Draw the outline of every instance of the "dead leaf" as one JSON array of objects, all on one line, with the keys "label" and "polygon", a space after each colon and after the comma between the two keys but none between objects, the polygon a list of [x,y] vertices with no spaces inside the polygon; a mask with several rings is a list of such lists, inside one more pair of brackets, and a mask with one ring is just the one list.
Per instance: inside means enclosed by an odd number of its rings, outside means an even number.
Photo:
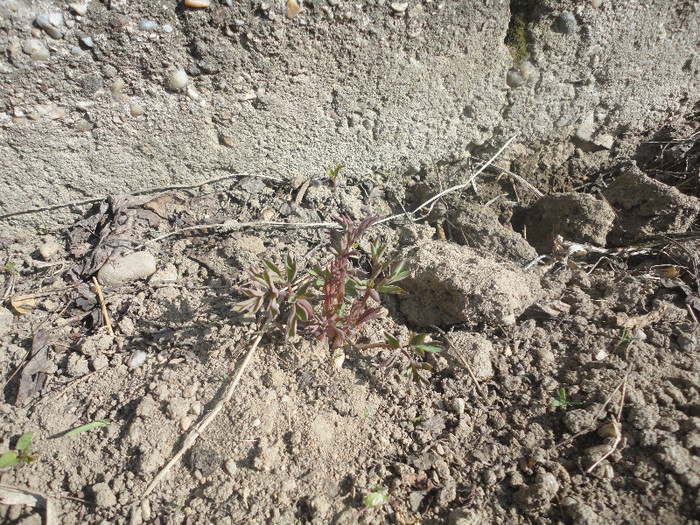
[{"label": "dead leaf", "polygon": [[17,405],[23,405],[32,397],[37,394],[42,390],[46,380],[46,373],[50,368],[51,363],[48,359],[48,351],[49,345],[48,334],[45,330],[41,330],[35,334],[33,341],[31,353],[29,361],[25,366],[21,374],[18,392],[15,403]]},{"label": "dead leaf", "polygon": [[36,306],[36,301],[34,297],[22,294],[18,294],[13,296],[10,300],[10,305],[18,314],[22,315],[27,313]]}]

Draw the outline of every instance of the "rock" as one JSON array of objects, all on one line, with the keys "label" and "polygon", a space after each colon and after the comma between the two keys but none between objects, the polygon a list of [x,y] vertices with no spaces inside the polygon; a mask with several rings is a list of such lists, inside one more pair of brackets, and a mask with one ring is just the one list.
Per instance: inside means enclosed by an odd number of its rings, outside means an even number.
[{"label": "rock", "polygon": [[[477,380],[482,381],[487,381],[494,377],[494,372],[492,364],[492,360],[494,356],[494,351],[492,343],[481,334],[461,331],[455,331],[450,334],[451,341],[470,366]],[[462,407],[462,412],[464,411],[464,407]]]},{"label": "rock", "polygon": [[116,286],[136,280],[147,278],[156,272],[156,264],[155,257],[149,252],[142,251],[133,253],[132,254],[109,261],[102,266],[98,272],[97,276],[100,283],[104,286]]},{"label": "rock", "polygon": [[117,499],[114,493],[107,483],[102,482],[97,484],[92,487],[92,491],[94,496],[95,504],[99,507],[110,507],[116,505]]},{"label": "rock", "polygon": [[57,254],[61,247],[61,245],[55,241],[51,240],[46,242],[39,248],[39,252],[42,258],[46,261],[52,260],[53,256]]},{"label": "rock", "polygon": [[37,39],[27,39],[22,45],[22,50],[34,60],[37,61],[44,61],[49,59],[50,53],[48,49],[44,44],[44,43]]},{"label": "rock", "polygon": [[56,12],[45,14],[38,14],[35,19],[35,24],[50,36],[55,39],[60,39],[63,37],[63,33],[58,28],[63,25],[63,18],[62,13]]},{"label": "rock", "polygon": [[551,501],[555,496],[559,488],[559,483],[554,475],[548,472],[538,473],[533,484],[529,486],[525,485],[516,492],[513,497],[518,506],[528,515],[533,516],[546,513],[551,506]]},{"label": "rock", "polygon": [[615,217],[614,211],[604,200],[600,200],[589,194],[569,193],[547,195],[539,199],[528,212],[525,221],[527,241],[540,253],[551,253],[555,236],[560,235],[567,241],[578,243],[588,243],[600,246],[605,246],[607,236],[612,228]]},{"label": "rock", "polygon": [[184,88],[187,83],[188,79],[187,74],[182,70],[176,70],[169,74],[166,81],[166,88],[172,91],[176,91]]},{"label": "rock", "polygon": [[133,117],[138,117],[142,115],[143,115],[144,110],[138,103],[132,102],[130,104],[130,112]]},{"label": "rock", "polygon": [[401,254],[412,274],[401,285],[408,293],[400,298],[401,310],[411,323],[421,326],[445,326],[462,323],[472,326],[482,323],[513,325],[517,316],[536,300],[540,292],[539,280],[531,273],[525,272],[513,265],[501,263],[491,258],[480,255],[471,248],[441,241],[428,240],[415,247],[404,249]]},{"label": "rock", "polygon": [[209,7],[210,3],[210,0],[185,0],[185,5],[189,7],[198,8],[204,8]]},{"label": "rock", "polygon": [[144,20],[146,19],[139,21],[139,29],[143,31],[153,31],[157,29],[158,27],[158,23],[154,21],[150,20]]},{"label": "rock", "polygon": [[84,16],[87,12],[87,5],[82,4],[78,3],[70,3],[69,6],[77,15]]},{"label": "rock", "polygon": [[604,0],[590,0],[590,4],[592,8],[597,9],[602,5],[603,1]]},{"label": "rock", "polygon": [[137,368],[143,365],[146,361],[147,357],[147,353],[143,351],[138,350],[133,352],[127,364],[131,368]]},{"label": "rock", "polygon": [[536,250],[518,233],[501,225],[495,212],[486,206],[476,205],[469,205],[448,215],[449,219],[447,223],[453,240],[460,244],[467,245],[480,250],[484,250],[521,265],[527,264],[538,256]]},{"label": "rock", "polygon": [[408,6],[408,2],[392,2],[390,5],[391,8],[395,13],[402,14],[407,10]]},{"label": "rock", "polygon": [[677,189],[650,178],[634,166],[613,181],[602,194],[616,211],[617,215],[609,240],[615,244],[626,244],[653,234],[682,233],[688,230],[700,214],[700,199],[682,193]]},{"label": "rock", "polygon": [[575,17],[571,12],[565,11],[559,15],[556,21],[556,26],[559,31],[564,34],[569,35],[575,33],[578,27],[577,21]]},{"label": "rock", "polygon": [[12,329],[12,325],[14,317],[10,310],[1,306],[0,307],[0,338],[4,337],[6,334],[10,333]]},{"label": "rock", "polygon": [[508,86],[515,88],[519,87],[525,84],[525,80],[519,71],[514,69],[512,69],[507,72],[506,78],[506,82]]}]

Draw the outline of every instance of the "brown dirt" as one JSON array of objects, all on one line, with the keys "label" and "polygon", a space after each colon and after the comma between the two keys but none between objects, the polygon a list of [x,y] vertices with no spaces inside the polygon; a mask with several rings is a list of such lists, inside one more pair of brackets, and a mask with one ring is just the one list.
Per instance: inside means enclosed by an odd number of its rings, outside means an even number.
[{"label": "brown dirt", "polygon": [[[290,222],[330,221],[334,214],[388,214],[408,204],[403,188],[423,184],[435,191],[463,179],[465,172],[451,172],[458,181],[427,171],[406,184],[352,179],[344,174],[337,194],[326,180],[313,180],[307,188],[254,178],[232,179],[186,191],[171,191],[141,199],[116,198],[98,205],[77,224],[22,243],[7,241],[7,297],[36,293],[36,306],[22,315],[0,317],[0,375],[4,381],[0,451],[10,450],[21,433],[34,430],[34,464],[0,471],[0,482],[39,491],[52,500],[60,523],[470,523],[691,523],[700,518],[700,375],[697,279],[687,254],[697,253],[697,241],[683,239],[641,252],[619,251],[557,258],[528,272],[541,283],[542,295],[511,325],[484,321],[444,327],[478,378],[482,397],[453,349],[435,356],[429,386],[423,393],[378,366],[383,352],[349,353],[341,369],[333,368],[327,348],[304,337],[285,344],[279,330],[268,333],[228,407],[143,504],[140,500],[147,483],[182,444],[186,428],[205,416],[224,391],[239,359],[253,340],[258,325],[253,317],[231,312],[245,268],[265,257],[279,261],[287,251],[309,263],[323,257],[324,229],[253,227],[237,231],[190,230],[147,245],[157,260],[157,273],[148,279],[103,289],[115,336],[107,335],[98,302],[88,280],[105,260],[162,234],[202,224],[278,219]],[[451,234],[439,215],[431,218],[433,226],[396,222],[371,230],[386,240],[393,252],[448,231],[444,244],[473,240]],[[17,399],[28,357],[34,339],[42,332],[50,344],[42,369],[46,384],[22,403]],[[393,297],[386,300],[389,317],[366,328],[360,339],[377,340],[384,329],[404,336],[411,329]],[[484,201],[461,194],[445,199],[445,208],[467,216],[482,216]],[[0,505],[0,515],[6,523],[38,523],[31,509],[18,505]],[[363,510],[363,497],[376,487],[387,487],[387,504]],[[67,430],[101,418],[111,425],[70,437],[62,436]],[[504,220],[513,215],[513,194],[492,207]],[[620,440],[608,457],[588,473],[616,439],[609,423],[619,416]],[[503,180],[486,177],[481,193],[498,193]],[[575,405],[552,407],[560,387]],[[47,263],[38,252],[54,241],[58,251]],[[488,219],[496,237],[511,227]],[[137,352],[145,352],[145,364],[130,366]]]}]

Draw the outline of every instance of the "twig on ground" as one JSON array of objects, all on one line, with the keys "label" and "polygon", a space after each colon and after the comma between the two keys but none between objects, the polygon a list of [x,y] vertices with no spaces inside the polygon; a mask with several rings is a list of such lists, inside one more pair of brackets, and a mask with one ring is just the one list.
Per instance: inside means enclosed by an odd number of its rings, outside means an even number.
[{"label": "twig on ground", "polygon": [[188,434],[179,450],[163,468],[158,473],[149,484],[142,495],[142,500],[148,496],[169,471],[180,459],[195,443],[198,438],[226,405],[231,398],[235,389],[252,358],[256,350],[270,323],[269,321],[264,324],[249,350],[246,356],[228,387],[223,397],[206,417]]},{"label": "twig on ground", "polygon": [[327,222],[317,223],[290,223],[278,221],[240,222],[231,220],[223,223],[197,225],[184,228],[171,232],[166,233],[137,245],[132,251],[135,251],[149,245],[160,241],[172,236],[182,234],[191,231],[215,229],[222,233],[239,229],[250,228],[262,228],[266,227],[275,228],[325,228],[338,226],[335,223]]},{"label": "twig on ground", "polygon": [[406,212],[387,217],[377,222],[379,224],[406,216],[413,216],[420,210],[430,205],[444,196],[448,194],[468,187],[486,168],[492,164],[495,160],[511,143],[517,136],[517,134],[508,140],[497,152],[494,156],[493,156],[478,169],[465,183],[451,187],[439,193],[435,196],[429,199],[417,207],[411,212],[406,213]]},{"label": "twig on ground", "polygon": [[[144,189],[128,194],[133,196],[183,189],[192,189],[222,181],[228,179],[238,177],[252,177],[263,178],[280,182],[284,182],[282,179],[270,176],[254,174],[237,173],[235,174],[230,174],[206,180],[198,183],[174,185]],[[107,197],[96,197],[50,205],[29,209],[21,210],[0,215],[0,220],[17,216],[45,212],[70,207],[87,205],[102,201]]]},{"label": "twig on ground", "polygon": [[94,275],[92,278],[95,290],[98,296],[105,324],[107,328],[109,335],[114,335],[111,323],[109,318],[101,288],[97,279]]}]

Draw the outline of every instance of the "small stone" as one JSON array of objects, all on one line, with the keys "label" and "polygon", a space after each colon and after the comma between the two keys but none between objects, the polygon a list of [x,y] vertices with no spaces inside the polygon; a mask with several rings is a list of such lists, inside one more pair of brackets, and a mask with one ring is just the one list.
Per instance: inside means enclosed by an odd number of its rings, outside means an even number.
[{"label": "small stone", "polygon": [[24,42],[22,46],[22,50],[34,60],[37,61],[44,61],[49,59],[50,53],[47,47],[40,40],[34,39],[29,39]]},{"label": "small stone", "polygon": [[63,33],[58,28],[63,25],[63,17],[61,13],[53,12],[55,13],[41,14],[37,15],[35,19],[35,24],[50,36],[55,39],[60,39],[63,37]]},{"label": "small stone", "polygon": [[184,4],[188,7],[199,8],[204,8],[209,7],[210,3],[210,0],[185,0]]},{"label": "small stone", "polygon": [[578,26],[577,20],[573,14],[568,11],[564,11],[557,19],[557,27],[560,32],[567,35],[572,34],[577,30]]},{"label": "small stone", "polygon": [[520,64],[519,71],[521,75],[524,80],[528,80],[536,71],[535,66],[530,62],[526,60]]},{"label": "small stone", "polygon": [[522,86],[525,82],[525,80],[520,72],[516,70],[512,69],[507,72],[506,82],[508,86],[515,88]]},{"label": "small stone", "polygon": [[142,115],[143,115],[144,111],[142,107],[138,104],[134,102],[130,102],[130,112],[133,117],[138,117]]},{"label": "small stone", "polygon": [[94,43],[92,38],[88,36],[89,37],[84,37],[80,39],[80,43],[85,46],[85,47],[90,49],[94,47]]},{"label": "small stone", "polygon": [[162,26],[162,30],[166,33],[170,33],[173,31],[173,27],[169,24],[165,24]]},{"label": "small stone", "polygon": [[156,270],[156,264],[155,257],[149,252],[142,251],[133,253],[132,254],[109,261],[100,268],[97,275],[98,279],[103,286],[117,286],[129,282],[150,277]]},{"label": "small stone", "polygon": [[70,3],[69,6],[77,15],[84,16],[87,12],[87,5],[85,5],[78,3]]},{"label": "small stone", "polygon": [[408,2],[392,2],[390,5],[391,9],[396,13],[402,14],[403,13],[407,10],[408,6]]},{"label": "small stone", "polygon": [[158,27],[158,23],[154,21],[150,20],[144,20],[146,19],[139,21],[139,29],[145,31],[153,31],[157,29]]},{"label": "small stone", "polygon": [[466,407],[466,403],[464,399],[462,398],[456,398],[452,400],[452,408],[454,412],[460,415],[464,413]]},{"label": "small stone", "polygon": [[590,4],[592,8],[597,9],[602,5],[603,1],[604,0],[590,0]]},{"label": "small stone", "polygon": [[297,16],[299,12],[300,8],[299,2],[296,0],[287,0],[286,9],[286,13],[287,18],[293,18]]},{"label": "small stone", "polygon": [[237,473],[238,469],[238,466],[235,460],[231,459],[227,459],[229,460],[226,460],[224,466],[226,471],[229,475],[233,477]]},{"label": "small stone", "polygon": [[152,512],[150,503],[147,499],[143,499],[141,503],[141,516],[143,521],[147,523],[151,521]]},{"label": "small stone", "polygon": [[55,241],[48,241],[39,248],[39,252],[41,256],[45,261],[49,261],[57,254],[61,247],[61,245]]},{"label": "small stone", "polygon": [[182,70],[177,70],[169,74],[166,83],[166,88],[172,91],[176,91],[184,88],[187,83],[188,78],[186,73]]},{"label": "small stone", "polygon": [[131,368],[136,368],[142,366],[145,362],[147,358],[147,353],[138,349],[137,351],[133,352],[127,364]]},{"label": "small stone", "polygon": [[191,416],[185,416],[180,420],[180,424],[179,424],[182,431],[187,431],[191,426],[193,422],[193,417]]},{"label": "small stone", "polygon": [[107,483],[102,482],[97,484],[92,487],[92,491],[94,496],[95,504],[100,507],[110,507],[116,505],[117,499],[114,493]]}]

